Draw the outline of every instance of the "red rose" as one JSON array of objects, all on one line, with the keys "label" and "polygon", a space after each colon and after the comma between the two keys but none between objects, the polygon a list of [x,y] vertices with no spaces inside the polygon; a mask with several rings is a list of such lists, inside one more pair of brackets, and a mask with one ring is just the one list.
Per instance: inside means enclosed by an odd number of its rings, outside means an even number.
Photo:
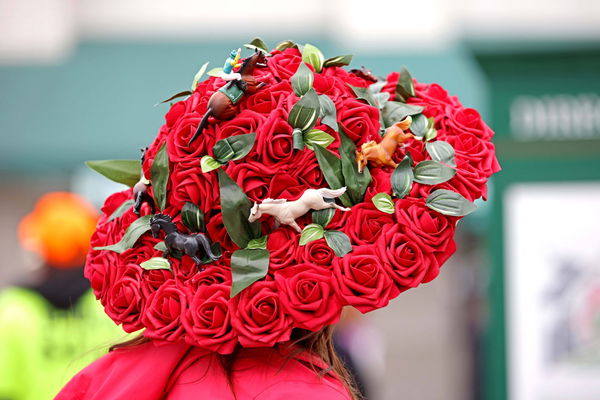
[{"label": "red rose", "polygon": [[429,104],[448,105],[452,106],[452,108],[457,107],[462,107],[456,96],[450,96],[446,90],[438,84],[434,83],[431,84],[415,83],[415,87],[416,97],[420,98],[424,100]]},{"label": "red rose", "polygon": [[190,299],[189,307],[186,311],[182,318],[182,323],[186,331],[186,341],[191,344],[197,346],[222,354],[230,354],[235,348],[237,344],[237,339],[232,329],[231,322],[231,313],[228,305],[229,299],[229,287],[226,285],[203,285],[195,288],[187,294]]},{"label": "red rose", "polygon": [[207,216],[214,205],[220,203],[219,196],[219,187],[216,175],[216,172],[202,173],[198,159],[195,162],[179,163],[175,165],[170,175],[171,189],[168,194],[168,202],[170,205],[181,209],[187,201],[197,205]]},{"label": "red rose", "polygon": [[372,178],[371,182],[365,193],[364,202],[371,202],[373,196],[379,193],[386,193],[391,195],[392,191],[391,184],[391,176],[393,172],[392,168],[387,169],[379,168],[368,168]]},{"label": "red rose", "polygon": [[262,114],[270,114],[280,109],[283,100],[290,96],[293,92],[290,81],[288,79],[283,81],[271,84],[260,90],[251,96],[245,97],[240,104],[240,108],[244,108]]},{"label": "red rose", "polygon": [[120,207],[124,202],[133,198],[132,189],[130,188],[120,192],[116,192],[108,197],[101,208],[101,213],[105,214],[101,220],[102,223],[106,222],[105,218],[110,217],[116,209]]},{"label": "red rose", "polygon": [[455,151],[455,156],[457,164],[464,160],[471,164],[477,170],[479,170],[481,175],[487,178],[501,169],[495,155],[495,149],[493,143],[481,140],[471,133],[461,133],[446,137],[446,141],[452,145]]},{"label": "red rose", "polygon": [[367,104],[361,100],[351,98],[341,102],[341,104],[335,106],[338,110],[337,117],[340,126],[348,137],[354,141],[359,147],[363,143],[373,139],[379,136],[380,123],[379,116],[379,110],[376,108]]},{"label": "red rose", "polygon": [[284,308],[294,321],[294,326],[308,330],[315,331],[325,326],[336,323],[339,319],[342,306],[335,290],[331,272],[320,267],[309,263],[304,263],[288,268],[282,269],[275,274],[275,281],[281,294],[280,299]]},{"label": "red rose", "polygon": [[140,285],[142,270],[139,265],[131,264],[127,264],[123,269],[118,279],[112,285],[108,293],[104,311],[116,322],[120,323],[125,331],[130,333],[141,329],[143,326],[140,320],[140,314],[143,309],[144,299],[140,290]]},{"label": "red rose", "polygon": [[291,227],[284,225],[275,230],[268,235],[267,244],[267,248],[270,253],[270,260],[269,269],[275,271],[287,267],[296,263],[295,256],[296,249],[298,248],[298,235]]},{"label": "red rose", "polygon": [[344,230],[354,244],[359,245],[373,244],[380,235],[394,223],[392,215],[383,212],[377,209],[372,202],[364,202],[353,206],[348,217]]},{"label": "red rose", "polygon": [[403,232],[417,243],[418,243],[423,252],[436,253],[436,258],[440,257],[445,260],[453,253],[455,249],[454,236],[456,219],[438,213],[430,209],[422,202],[418,202],[405,199],[397,201],[395,205],[395,217]]},{"label": "red rose", "polygon": [[252,153],[247,157],[259,160],[267,166],[275,168],[287,164],[294,155],[292,136],[292,128],[287,121],[287,114],[281,109],[274,109],[266,120],[257,131],[257,138]]},{"label": "red rose", "polygon": [[137,241],[135,246],[121,253],[121,262],[124,264],[136,264],[138,265],[148,260],[153,257],[162,256],[162,252],[158,250],[154,249],[154,247],[161,239],[154,238],[151,236],[143,236]]},{"label": "red rose", "polygon": [[[240,134],[246,134],[256,132],[259,126],[262,126],[266,119],[265,115],[249,110],[242,110],[232,119],[228,121],[224,121],[217,124],[216,133],[216,140],[224,139],[232,136],[236,136]],[[212,148],[210,152],[212,155]]]},{"label": "red rose", "polygon": [[275,174],[270,180],[268,188],[268,197],[273,198],[284,198],[290,200],[297,200],[303,193],[308,188],[293,175],[283,171]]},{"label": "red rose", "polygon": [[351,90],[345,82],[332,76],[327,76],[320,74],[314,74],[314,81],[313,86],[317,93],[326,95],[330,97],[334,102],[338,99],[342,97],[346,97],[352,94]]},{"label": "red rose", "polygon": [[84,275],[90,282],[92,288],[97,299],[101,300],[102,304],[106,304],[107,298],[107,293],[114,283],[117,273],[117,268],[119,261],[118,253],[107,251],[97,251],[91,250],[88,254],[84,271]]},{"label": "red rose", "polygon": [[458,132],[463,132],[470,133],[483,140],[490,141],[494,133],[481,118],[480,113],[476,110],[471,108],[455,107],[452,114],[449,117],[449,125]]},{"label": "red rose", "polygon": [[298,49],[292,48],[289,48],[280,53],[274,52],[272,57],[269,58],[267,66],[274,76],[282,80],[286,80],[295,74],[302,59],[302,57]]},{"label": "red rose", "polygon": [[133,222],[139,218],[135,213],[134,214],[131,208],[120,217],[104,223],[98,224],[96,234],[91,237],[91,246],[94,247],[107,245],[116,243],[120,241],[126,230]]},{"label": "red rose", "polygon": [[145,299],[147,298],[153,293],[168,280],[173,278],[173,273],[171,270],[163,269],[158,269],[156,270],[143,270],[140,290]]},{"label": "red rose", "polygon": [[228,260],[223,260],[223,255],[220,260],[206,265],[204,270],[197,273],[190,279],[190,283],[191,287],[207,286],[224,284],[230,286],[231,284],[232,273]]},{"label": "red rose", "polygon": [[208,236],[212,242],[219,242],[222,248],[227,249],[233,250],[239,248],[231,239],[223,223],[223,216],[221,212],[220,212],[208,218],[206,226],[206,231]]},{"label": "red rose", "polygon": [[335,77],[339,80],[349,85],[357,87],[368,87],[371,83],[360,77],[359,77],[352,73],[347,72],[346,70],[340,67],[328,67],[324,68],[321,74],[328,77]]},{"label": "red rose", "polygon": [[485,200],[487,197],[487,177],[481,175],[481,173],[470,164],[465,161],[458,165],[456,175],[450,180],[435,187],[438,188],[448,189],[457,192],[462,195],[468,200],[473,201],[481,197]]},{"label": "red rose", "polygon": [[439,269],[439,264],[430,252],[426,252],[420,247],[420,243],[413,240],[401,231],[397,224],[385,232],[377,241],[375,245],[383,266],[388,275],[396,282],[398,293],[417,286],[421,283],[429,282],[438,275]]},{"label": "red rose", "polygon": [[341,258],[335,258],[333,262],[333,268],[338,292],[345,304],[351,305],[363,313],[382,307],[388,304],[389,300],[393,294],[392,289],[393,285],[391,279],[384,270],[376,253],[374,245],[366,245],[356,248],[350,253]]},{"label": "red rose", "polygon": [[209,153],[216,142],[213,125],[209,125],[195,141],[189,146],[188,142],[195,133],[202,117],[193,111],[180,117],[175,124],[167,138],[167,150],[170,162],[198,162],[199,158]]},{"label": "red rose", "polygon": [[227,164],[226,171],[228,174],[242,189],[251,201],[261,201],[269,196],[269,187],[272,175],[277,172],[277,168],[268,168],[260,162],[249,161],[244,163],[237,163],[231,162]]},{"label": "red rose", "polygon": [[334,251],[329,247],[324,239],[319,239],[310,242],[303,246],[299,246],[296,252],[296,259],[300,262],[308,262],[326,269],[332,269],[332,262],[335,257]]},{"label": "red rose", "polygon": [[290,317],[284,312],[276,285],[274,281],[257,281],[235,297],[232,303],[233,315],[232,324],[238,335],[241,345],[247,347],[271,347],[277,342],[289,340],[292,328]]},{"label": "red rose", "polygon": [[187,296],[186,292],[176,285],[174,280],[165,281],[162,286],[147,299],[146,307],[142,319],[143,324],[146,328],[144,335],[149,338],[174,341],[180,338],[184,331],[181,319],[185,312],[187,307]]},{"label": "red rose", "polygon": [[316,158],[314,151],[305,148],[298,157],[297,155],[289,167],[289,173],[298,178],[299,181],[302,182],[306,189],[311,188],[320,188],[329,186],[325,180]]},{"label": "red rose", "polygon": [[144,153],[144,161],[142,165],[143,174],[146,178],[150,179],[151,175],[150,169],[155,156],[164,143],[166,142],[168,134],[170,133],[170,129],[165,123],[159,130],[158,134],[154,140]]}]

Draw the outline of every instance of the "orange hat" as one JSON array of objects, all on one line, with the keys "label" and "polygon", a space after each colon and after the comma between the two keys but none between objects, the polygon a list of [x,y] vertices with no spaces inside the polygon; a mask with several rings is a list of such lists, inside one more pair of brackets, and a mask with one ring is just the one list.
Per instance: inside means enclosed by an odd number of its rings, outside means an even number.
[{"label": "orange hat", "polygon": [[62,192],[52,192],[41,197],[32,212],[23,218],[19,226],[18,232],[21,243],[25,249],[36,252],[43,258],[48,265],[59,268],[67,268],[83,266],[89,246],[90,238],[94,231],[98,217],[98,214],[94,207],[81,197],[72,193]]}]

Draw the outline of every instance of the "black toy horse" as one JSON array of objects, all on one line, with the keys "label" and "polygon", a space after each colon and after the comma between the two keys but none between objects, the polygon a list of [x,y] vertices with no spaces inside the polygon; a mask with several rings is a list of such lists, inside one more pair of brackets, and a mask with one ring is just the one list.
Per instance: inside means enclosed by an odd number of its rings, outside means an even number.
[{"label": "black toy horse", "polygon": [[150,219],[151,230],[153,237],[157,238],[159,234],[160,230],[164,230],[166,234],[164,241],[167,249],[164,253],[163,257],[168,257],[170,253],[179,250],[184,254],[192,258],[198,266],[206,263],[200,258],[205,258],[202,253],[208,256],[209,260],[215,261],[219,259],[219,256],[215,255],[211,248],[211,243],[204,233],[200,233],[189,235],[178,231],[170,216],[162,214],[156,214]]}]

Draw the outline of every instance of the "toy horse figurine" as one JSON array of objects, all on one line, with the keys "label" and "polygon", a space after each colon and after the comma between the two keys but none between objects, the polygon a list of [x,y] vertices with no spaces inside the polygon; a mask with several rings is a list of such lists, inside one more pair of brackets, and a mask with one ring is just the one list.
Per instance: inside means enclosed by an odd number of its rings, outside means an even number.
[{"label": "toy horse figurine", "polygon": [[346,187],[334,190],[326,188],[314,189],[307,189],[298,200],[292,201],[288,201],[285,199],[265,199],[261,204],[255,203],[251,209],[248,221],[253,222],[257,220],[264,214],[273,215],[278,223],[292,226],[299,234],[303,231],[294,220],[303,215],[311,209],[316,210],[320,210],[328,208],[335,208],[344,211],[350,211],[350,208],[345,208],[340,206],[333,202],[326,202],[323,198],[336,198],[341,196],[346,192]]},{"label": "toy horse figurine", "polygon": [[200,233],[191,235],[182,233],[178,231],[170,216],[162,214],[155,214],[150,221],[151,230],[153,237],[157,238],[161,229],[167,232],[164,241],[167,249],[162,256],[167,258],[173,250],[178,250],[191,257],[198,266],[204,264],[199,255],[201,249],[213,262],[220,258],[214,254],[211,249],[211,244],[209,240],[204,234]]},{"label": "toy horse figurine", "polygon": [[207,125],[209,117],[213,117],[218,120],[227,120],[233,118],[236,113],[236,109],[235,104],[238,103],[244,94],[252,94],[265,85],[264,82],[257,83],[253,75],[254,67],[266,67],[266,55],[261,51],[257,50],[253,56],[244,60],[238,72],[241,77],[241,81],[237,80],[230,81],[211,96],[208,102],[207,109],[193,137],[189,140],[188,145],[191,145],[194,140],[199,136]]},{"label": "toy horse figurine", "polygon": [[410,133],[405,132],[410,126],[412,122],[412,118],[408,116],[401,121],[387,128],[384,136],[379,144],[373,140],[362,144],[361,149],[356,151],[356,159],[358,167],[358,171],[362,172],[368,162],[377,167],[388,166],[395,168],[398,165],[391,159],[397,147],[397,146],[414,136]]},{"label": "toy horse figurine", "polygon": [[[143,170],[140,174],[140,179],[133,187],[133,193],[135,202],[133,210],[136,215],[140,217],[141,209],[143,203],[148,203],[151,208],[151,213],[154,214],[156,210],[156,207],[153,198],[146,192],[150,184],[150,181],[144,177]],[[142,149],[141,164],[143,165],[148,147]]]}]

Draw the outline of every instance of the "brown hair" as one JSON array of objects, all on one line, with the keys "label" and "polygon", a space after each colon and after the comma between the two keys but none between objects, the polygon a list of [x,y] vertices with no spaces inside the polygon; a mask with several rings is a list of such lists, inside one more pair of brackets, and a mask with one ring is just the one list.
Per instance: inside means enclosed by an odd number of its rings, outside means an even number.
[{"label": "brown hair", "polygon": [[[341,381],[346,388],[353,399],[358,400],[363,399],[352,376],[335,350],[333,343],[333,326],[328,326],[316,332],[299,329],[294,329],[292,336],[292,343],[298,346],[299,350],[290,354],[290,359],[304,350],[321,358],[329,367],[325,369],[321,369],[312,363],[311,366],[317,375],[324,376],[331,372]],[[113,345],[109,347],[109,352],[120,348],[124,348],[139,345],[151,340],[140,334],[132,339]],[[232,354],[224,355],[220,355],[220,360],[230,382],[232,367],[237,355],[238,348]]]}]

